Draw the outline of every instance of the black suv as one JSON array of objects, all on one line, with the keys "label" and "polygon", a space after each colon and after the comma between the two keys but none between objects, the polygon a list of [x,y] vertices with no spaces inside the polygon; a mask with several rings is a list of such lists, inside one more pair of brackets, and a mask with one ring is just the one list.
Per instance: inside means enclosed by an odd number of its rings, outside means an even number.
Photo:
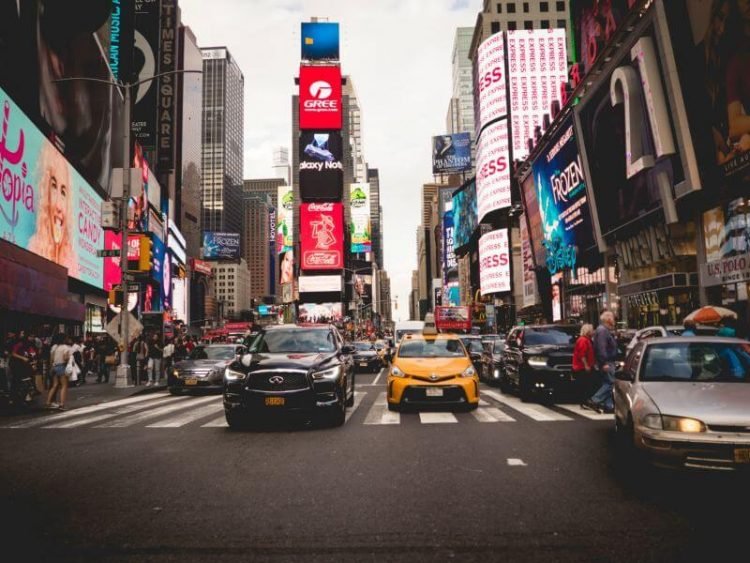
[{"label": "black suv", "polygon": [[530,401],[534,395],[549,401],[564,388],[568,388],[575,384],[572,373],[572,359],[574,345],[581,328],[575,325],[533,325],[514,328],[508,335],[503,356],[504,370],[500,381],[501,389],[515,388],[523,401]]},{"label": "black suv", "polygon": [[346,406],[353,404],[354,394],[354,376],[352,356],[354,348],[345,344],[335,327],[318,326],[279,325],[266,328],[254,339],[245,355],[228,366],[225,372],[223,400],[226,418],[230,427],[244,426],[252,417],[278,412],[287,414],[300,413],[307,415],[323,414],[333,426],[341,426],[345,421]]}]

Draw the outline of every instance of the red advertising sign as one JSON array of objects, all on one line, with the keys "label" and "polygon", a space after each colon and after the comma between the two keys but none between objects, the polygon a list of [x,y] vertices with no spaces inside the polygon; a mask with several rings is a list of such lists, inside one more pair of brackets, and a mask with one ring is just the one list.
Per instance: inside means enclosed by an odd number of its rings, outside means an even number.
[{"label": "red advertising sign", "polygon": [[472,320],[470,308],[465,306],[457,306],[453,307],[436,307],[435,314],[435,322],[437,330],[471,330],[472,326]]},{"label": "red advertising sign", "polygon": [[[121,283],[120,257],[107,257],[103,259],[104,265],[104,290],[107,291],[111,290],[113,286]],[[105,234],[105,250],[120,250],[122,239],[121,234],[106,229]],[[139,259],[140,255],[139,238],[139,234],[132,234],[129,236],[128,261],[135,261]]]},{"label": "red advertising sign", "polygon": [[342,129],[342,80],[340,66],[300,66],[299,117],[300,129]]},{"label": "red advertising sign", "polygon": [[300,265],[303,270],[334,270],[343,268],[344,231],[343,206],[340,202],[330,203],[301,203],[300,208],[300,230],[301,258]]},{"label": "red advertising sign", "polygon": [[194,272],[209,276],[211,275],[212,271],[212,267],[210,263],[202,260],[191,258],[190,263],[191,268]]}]

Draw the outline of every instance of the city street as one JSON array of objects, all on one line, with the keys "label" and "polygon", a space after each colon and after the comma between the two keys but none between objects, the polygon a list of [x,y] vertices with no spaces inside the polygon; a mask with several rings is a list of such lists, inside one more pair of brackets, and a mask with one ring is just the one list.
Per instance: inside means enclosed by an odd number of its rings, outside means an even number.
[{"label": "city street", "polygon": [[746,479],[725,475],[622,471],[616,467],[611,418],[568,405],[551,407],[524,403],[483,385],[481,405],[475,412],[390,413],[385,406],[385,373],[357,376],[357,398],[344,427],[270,426],[237,433],[224,426],[220,396],[174,397],[162,392],[91,405],[63,413],[0,419],[0,438],[5,446],[0,462],[4,483],[0,497],[3,551],[10,561],[68,560],[161,561],[268,560],[318,561],[337,560],[513,560],[534,561],[615,560],[619,561],[724,560],[739,553],[750,494]]}]

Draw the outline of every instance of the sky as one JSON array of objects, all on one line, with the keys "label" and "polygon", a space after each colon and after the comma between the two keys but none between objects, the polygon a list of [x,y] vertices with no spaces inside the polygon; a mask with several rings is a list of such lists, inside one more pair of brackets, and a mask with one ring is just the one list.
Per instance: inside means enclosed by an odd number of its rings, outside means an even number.
[{"label": "sky", "polygon": [[398,297],[398,306],[393,312],[393,320],[408,319],[408,295],[411,288],[411,273],[416,267],[416,230],[421,218],[421,185],[433,179],[431,169],[431,137],[445,132],[445,119],[451,92],[451,57],[456,27],[474,26],[482,0],[301,0],[180,0],[183,23],[193,30],[201,47],[226,46],[241,68],[245,81],[244,148],[244,175],[246,179],[271,176],[272,149],[277,146],[292,147],[290,98],[295,92],[294,77],[298,75],[300,56],[300,23],[316,16],[341,23],[341,72],[352,77],[362,109],[363,147],[369,167],[379,168],[384,227],[384,260],[391,282],[392,297]]}]

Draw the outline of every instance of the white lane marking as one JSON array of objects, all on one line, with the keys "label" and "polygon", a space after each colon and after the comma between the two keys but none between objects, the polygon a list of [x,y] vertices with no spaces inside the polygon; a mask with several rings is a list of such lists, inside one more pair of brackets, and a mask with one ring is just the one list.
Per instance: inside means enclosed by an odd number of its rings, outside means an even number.
[{"label": "white lane marking", "polygon": [[508,458],[507,461],[507,465],[510,466],[527,466],[527,465],[522,459],[516,458]]},{"label": "white lane marking", "polygon": [[363,399],[367,392],[354,391],[354,402],[352,407],[348,408],[346,414],[346,421],[348,421],[357,409],[361,404]]},{"label": "white lane marking", "polygon": [[479,408],[471,412],[472,416],[479,422],[515,422],[515,419],[514,419],[496,407],[484,407],[480,406]]},{"label": "white lane marking", "polygon": [[29,421],[3,426],[3,428],[30,428],[48,425],[51,421],[58,421],[67,419],[104,410],[115,407],[136,403],[146,402],[165,397],[164,393],[155,394],[141,395],[124,399],[95,404],[89,406],[62,412],[53,416],[43,416],[35,418]]},{"label": "white lane marking", "polygon": [[219,404],[210,404],[198,409],[197,409],[148,425],[147,428],[176,428],[181,427],[191,422],[212,416],[213,416],[220,412],[223,412],[223,405]]},{"label": "white lane marking", "polygon": [[450,412],[419,412],[420,421],[422,424],[449,423],[457,423],[458,421],[454,414]]},{"label": "white lane marking", "polygon": [[227,423],[225,415],[221,416],[207,423],[202,425],[203,428],[209,427],[214,428],[224,428],[228,427],[228,423]]},{"label": "white lane marking", "polygon": [[388,410],[387,405],[386,392],[381,392],[376,399],[369,411],[364,422],[365,425],[377,425],[400,424],[400,414],[397,412],[392,412]]},{"label": "white lane marking", "polygon": [[484,394],[506,405],[536,421],[542,422],[555,421],[572,421],[570,417],[563,415],[552,410],[533,403],[524,403],[518,398],[500,394],[494,391],[484,390]]},{"label": "white lane marking", "polygon": [[185,399],[178,397],[167,397],[157,401],[146,403],[139,403],[126,406],[104,414],[100,414],[81,418],[77,418],[71,421],[49,424],[41,428],[74,428],[95,423],[104,420],[133,412],[147,409],[162,405],[177,402]]},{"label": "white lane marking", "polygon": [[381,377],[386,370],[386,368],[382,368],[375,379],[373,380],[372,385],[377,385]]},{"label": "white lane marking", "polygon": [[614,419],[614,414],[609,414],[599,413],[595,411],[584,409],[579,405],[567,405],[559,404],[555,406],[560,408],[586,418],[591,420],[610,421]]},{"label": "white lane marking", "polygon": [[490,403],[481,398],[479,400],[479,406],[481,407],[485,407],[490,406]]},{"label": "white lane marking", "polygon": [[203,397],[181,402],[167,406],[135,414],[119,419],[112,423],[98,426],[101,428],[121,428],[131,426],[150,419],[155,418],[183,409],[191,407],[196,407],[212,401],[217,402],[221,402],[221,397],[212,396],[208,397]]}]

